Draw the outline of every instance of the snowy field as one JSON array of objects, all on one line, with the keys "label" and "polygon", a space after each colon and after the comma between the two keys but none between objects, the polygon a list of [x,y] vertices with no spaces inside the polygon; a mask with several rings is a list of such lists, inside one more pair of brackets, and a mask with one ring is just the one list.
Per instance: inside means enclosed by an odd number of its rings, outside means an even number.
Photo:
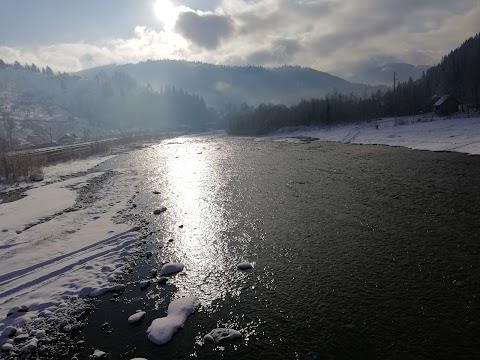
[{"label": "snowy field", "polygon": [[291,132],[287,128],[266,137],[278,141],[300,141],[297,137],[312,137],[324,141],[330,141],[361,144],[377,144],[406,147],[413,149],[437,151],[453,151],[480,155],[480,116],[470,117],[441,118],[435,117],[431,121],[431,114],[424,117],[419,116],[398,118],[396,126],[394,118],[387,118],[373,122],[327,128],[305,128]]}]

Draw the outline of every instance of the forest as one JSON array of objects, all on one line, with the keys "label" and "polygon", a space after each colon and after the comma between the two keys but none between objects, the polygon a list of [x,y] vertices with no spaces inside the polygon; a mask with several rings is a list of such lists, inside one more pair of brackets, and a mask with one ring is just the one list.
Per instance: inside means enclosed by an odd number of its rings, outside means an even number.
[{"label": "forest", "polygon": [[390,116],[399,116],[431,113],[434,100],[440,96],[446,94],[455,96],[465,109],[480,110],[480,33],[467,40],[458,48],[446,55],[439,64],[430,68],[415,82],[411,78],[406,82],[395,84],[395,89],[375,92],[369,95],[344,94],[335,90],[322,98],[303,100],[292,106],[273,104],[262,104],[252,110],[229,117],[227,123],[227,133],[235,135],[262,135],[287,126],[322,126],[367,120]]},{"label": "forest", "polygon": [[[21,124],[50,121],[49,127],[54,125],[56,117],[61,119],[55,123],[85,121],[89,129],[125,131],[140,129],[156,132],[173,131],[202,131],[209,127],[219,127],[219,118],[216,111],[207,107],[202,97],[168,85],[156,90],[149,85],[141,85],[132,77],[118,71],[110,75],[100,73],[92,80],[65,73],[55,73],[49,66],[41,69],[34,64],[21,65],[18,61],[10,65],[0,59],[0,121],[18,123],[8,129],[17,129]],[[5,126],[0,126],[0,138],[11,138],[12,134],[3,134]],[[57,137],[64,135],[58,132]],[[37,133],[42,129],[37,128]]]}]

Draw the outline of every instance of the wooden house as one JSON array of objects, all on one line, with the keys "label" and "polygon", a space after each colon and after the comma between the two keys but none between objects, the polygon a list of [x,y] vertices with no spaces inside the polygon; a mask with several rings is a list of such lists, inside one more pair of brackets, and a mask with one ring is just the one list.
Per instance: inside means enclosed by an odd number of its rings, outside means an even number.
[{"label": "wooden house", "polygon": [[460,103],[459,102],[456,98],[450,95],[446,95],[442,96],[435,102],[433,106],[434,112],[438,114],[439,115],[443,115],[443,116],[452,114],[453,113],[458,112]]}]

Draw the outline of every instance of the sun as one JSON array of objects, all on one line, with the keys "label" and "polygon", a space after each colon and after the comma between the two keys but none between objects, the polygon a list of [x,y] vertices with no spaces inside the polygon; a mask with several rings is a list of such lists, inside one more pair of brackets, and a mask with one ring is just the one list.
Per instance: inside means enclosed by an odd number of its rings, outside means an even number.
[{"label": "sun", "polygon": [[156,0],[154,3],[154,12],[157,18],[166,26],[173,26],[177,19],[178,15],[178,9],[171,1],[167,0]]}]

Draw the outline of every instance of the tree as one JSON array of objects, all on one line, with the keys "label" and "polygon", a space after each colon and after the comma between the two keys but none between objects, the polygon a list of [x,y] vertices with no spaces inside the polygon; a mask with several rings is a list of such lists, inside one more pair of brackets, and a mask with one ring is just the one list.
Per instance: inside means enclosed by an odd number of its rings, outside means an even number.
[{"label": "tree", "polygon": [[53,70],[48,66],[46,66],[45,70],[45,74],[48,75],[53,76],[54,74]]}]

